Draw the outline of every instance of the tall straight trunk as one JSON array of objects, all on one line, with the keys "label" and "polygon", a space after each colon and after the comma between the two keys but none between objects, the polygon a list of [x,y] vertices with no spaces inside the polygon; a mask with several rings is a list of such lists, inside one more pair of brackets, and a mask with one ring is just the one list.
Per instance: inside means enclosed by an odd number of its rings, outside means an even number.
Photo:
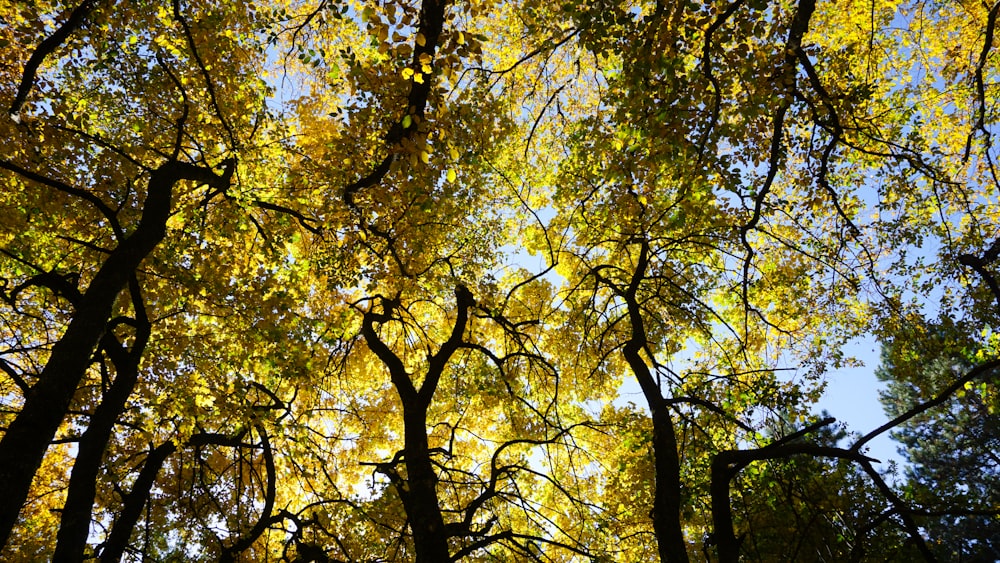
[{"label": "tall straight trunk", "polygon": [[426,408],[415,408],[408,410],[404,407],[404,433],[405,461],[407,473],[406,485],[407,485],[405,509],[409,520],[416,552],[415,563],[443,563],[449,561],[450,556],[444,526],[444,522],[436,489],[438,480],[431,461],[426,430]]}]

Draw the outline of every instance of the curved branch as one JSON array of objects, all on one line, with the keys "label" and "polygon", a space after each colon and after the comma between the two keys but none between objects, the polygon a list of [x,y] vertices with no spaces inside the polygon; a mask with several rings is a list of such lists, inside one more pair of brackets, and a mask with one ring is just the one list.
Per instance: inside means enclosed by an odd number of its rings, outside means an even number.
[{"label": "curved branch", "polygon": [[[764,200],[770,191],[784,155],[784,145],[782,139],[784,132],[784,121],[790,102],[790,97],[786,97],[780,103],[775,112],[772,122],[772,134],[769,152],[767,173],[763,185],[753,198],[754,206],[750,220],[740,228],[740,238],[746,251],[743,263],[742,298],[749,313],[749,271],[755,252],[747,236],[757,225],[761,219]],[[783,69],[778,79],[789,94],[795,90],[795,79],[798,59],[797,54],[815,8],[815,0],[800,0],[796,8],[786,41]]]},{"label": "curved branch", "polygon": [[684,403],[700,406],[717,414],[736,425],[745,431],[753,433],[755,429],[749,425],[739,420],[734,416],[726,412],[723,408],[708,400],[699,397],[684,396],[680,397],[673,397],[665,399],[665,403],[672,406],[677,404]]},{"label": "curved branch", "polygon": [[926,561],[931,563],[937,560],[928,547],[916,523],[912,517],[911,511],[904,501],[888,486],[871,464],[871,459],[863,459],[858,461],[882,494],[889,500],[895,511],[903,521],[904,527],[907,531]]},{"label": "curved branch", "polygon": [[468,313],[470,308],[475,305],[475,300],[472,294],[465,286],[460,284],[455,288],[456,304],[456,319],[450,337],[428,361],[428,372],[418,392],[418,396],[424,405],[428,404],[436,389],[439,380],[449,359],[462,344],[463,337],[468,321]]},{"label": "curved branch", "polygon": [[22,77],[14,99],[8,112],[15,121],[19,121],[19,113],[30,92],[38,69],[43,61],[57,49],[61,44],[65,42],[74,31],[81,27],[97,4],[97,0],[85,0],[72,11],[66,21],[51,35],[43,40],[31,55],[22,72]]},{"label": "curved branch", "polygon": [[1000,238],[993,243],[993,244],[981,257],[968,254],[959,255],[958,259],[959,263],[974,270],[983,280],[989,288],[997,302],[998,309],[1000,309],[1000,287],[994,277],[985,267],[996,260],[1000,254]]},{"label": "curved branch", "polygon": [[949,400],[953,394],[969,382],[1000,366],[1000,359],[996,359],[974,367],[934,397],[917,405],[862,437],[851,446],[851,450],[856,452],[868,442],[885,432],[893,429],[910,419]]},{"label": "curved branch", "polygon": [[383,312],[378,314],[370,310],[363,315],[361,332],[369,349],[379,358],[389,371],[391,380],[401,397],[405,401],[414,400],[417,395],[417,391],[412,382],[401,359],[384,343],[375,330],[374,323],[384,323],[390,320],[393,311],[398,305],[398,300],[390,300],[382,297],[381,301]]},{"label": "curved branch", "polygon": [[224,549],[219,561],[226,562],[236,561],[236,555],[252,546],[275,520],[272,514],[276,495],[276,469],[271,445],[266,432],[262,426],[258,425],[257,429],[261,439],[262,453],[265,463],[266,480],[264,502],[260,517],[248,533],[239,539],[232,545]]},{"label": "curved branch", "polygon": [[1000,1],[993,5],[988,14],[983,47],[974,74],[974,85],[976,93],[976,100],[978,107],[976,122],[967,138],[962,161],[967,161],[970,155],[973,138],[977,130],[982,132],[987,141],[988,147],[991,136],[985,125],[987,99],[986,98],[984,78],[983,73],[991,50],[993,46],[996,22],[1000,8]]},{"label": "curved branch", "polygon": [[858,462],[867,462],[872,460],[856,451],[839,448],[800,443],[785,443],[795,437],[799,437],[811,429],[815,429],[827,421],[822,421],[772,444],[755,450],[731,450],[719,452],[711,463],[711,501],[714,535],[716,541],[720,563],[738,563],[740,542],[734,531],[730,500],[730,482],[740,469],[751,462],[769,459],[777,459],[800,455],[846,459]]},{"label": "curved branch", "polygon": [[182,15],[180,7],[180,0],[173,0],[173,14],[175,19],[180,23],[189,48],[194,59],[205,81],[210,100],[218,118],[226,131],[228,137],[234,149],[238,146],[233,130],[224,115],[220,107],[213,82],[206,66],[200,56],[194,39],[185,17]]},{"label": "curved branch", "polygon": [[710,54],[712,47],[712,39],[715,32],[744,4],[746,0],[735,0],[721,13],[717,17],[705,32],[702,54],[701,69],[711,84],[713,100],[709,122],[699,139],[697,151],[699,164],[704,156],[705,147],[720,117],[722,100],[721,86],[718,79],[713,73],[712,60]]},{"label": "curved branch", "polygon": [[30,287],[43,287],[51,290],[54,294],[67,300],[74,308],[79,306],[82,295],[77,286],[79,275],[74,273],[70,274],[60,274],[53,271],[34,275],[5,293],[0,292],[0,298],[13,306],[21,292]]},{"label": "curved branch", "polygon": [[83,189],[72,186],[64,182],[50,178],[24,168],[6,159],[0,159],[0,168],[5,169],[34,182],[44,185],[64,193],[81,199],[93,205],[109,222],[117,238],[122,241],[125,237],[124,232],[118,221],[116,212],[96,195]]}]

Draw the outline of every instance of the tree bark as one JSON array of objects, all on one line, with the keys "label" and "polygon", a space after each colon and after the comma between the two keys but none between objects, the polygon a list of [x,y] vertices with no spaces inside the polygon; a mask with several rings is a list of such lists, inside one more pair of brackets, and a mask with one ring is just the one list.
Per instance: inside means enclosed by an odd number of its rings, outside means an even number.
[{"label": "tree bark", "polygon": [[173,186],[180,180],[190,180],[223,188],[228,186],[234,164],[229,165],[221,177],[209,169],[176,161],[169,161],[152,172],[141,218],[135,231],[119,244],[100,267],[81,299],[80,304],[62,337],[54,346],[37,382],[27,394],[23,408],[9,426],[0,443],[0,482],[4,483],[7,493],[4,503],[0,504],[0,549],[6,546],[21,509],[26,500],[35,474],[70,405],[78,385],[91,363],[94,352],[105,331],[116,299],[141,262],[165,236],[167,219],[170,212]]},{"label": "tree bark", "polygon": [[126,350],[112,332],[105,333],[101,346],[115,365],[116,377],[102,401],[91,417],[89,426],[82,436],[78,445],[78,451],[69,482],[67,497],[61,517],[53,561],[77,562],[83,559],[92,513],[98,475],[104,454],[112,435],[114,426],[124,409],[138,379],[140,359],[150,335],[150,326],[144,312],[137,281],[134,276],[130,282],[137,319],[136,340],[131,349]]},{"label": "tree bark", "polygon": [[161,468],[167,457],[176,451],[176,446],[171,442],[166,442],[151,451],[130,492],[124,500],[122,512],[115,522],[100,554],[100,563],[114,563],[119,562],[129,544],[130,537],[147,501],[152,487]]},{"label": "tree bark", "polygon": [[651,418],[653,426],[653,444],[655,483],[654,500],[652,512],[653,526],[657,541],[660,560],[665,563],[687,563],[689,559],[680,516],[681,512],[681,486],[680,461],[675,431],[669,408],[646,365],[639,356],[638,347],[630,342],[623,351],[639,383],[651,412]]},{"label": "tree bark", "polygon": [[680,461],[674,426],[667,402],[640,353],[648,344],[637,294],[638,289],[648,267],[649,243],[642,240],[639,257],[628,287],[619,293],[626,303],[631,329],[630,339],[621,350],[639,384],[651,413],[653,428],[653,442],[655,485],[653,509],[651,513],[654,531],[657,541],[659,558],[664,563],[688,563],[689,559],[681,518],[681,486]]},{"label": "tree bark", "polygon": [[374,322],[384,323],[391,319],[392,311],[399,304],[383,299],[383,313],[367,312],[363,319],[362,334],[370,348],[389,369],[391,379],[403,406],[404,436],[403,456],[407,474],[405,479],[395,479],[394,484],[403,504],[413,536],[416,563],[442,563],[450,561],[450,556],[444,522],[436,489],[438,479],[432,463],[427,434],[426,412],[449,359],[460,346],[467,323],[469,310],[475,303],[473,296],[464,286],[457,286],[456,291],[457,316],[450,336],[437,352],[429,357],[427,372],[419,389],[415,387],[401,360],[379,337],[374,328]]},{"label": "tree bark", "polygon": [[43,61],[65,42],[73,32],[79,28],[86,20],[97,4],[97,0],[85,0],[74,9],[63,24],[56,29],[54,33],[43,40],[29,58],[22,72],[22,78],[17,90],[15,98],[9,109],[9,114],[16,117],[26,100],[33,84],[37,71]]},{"label": "tree bark", "polygon": [[408,409],[404,406],[404,433],[405,463],[407,471],[405,500],[404,505],[412,532],[416,554],[415,563],[443,563],[449,561],[450,557],[443,519],[436,489],[438,480],[431,461],[426,430],[426,407],[422,408],[418,405]]}]

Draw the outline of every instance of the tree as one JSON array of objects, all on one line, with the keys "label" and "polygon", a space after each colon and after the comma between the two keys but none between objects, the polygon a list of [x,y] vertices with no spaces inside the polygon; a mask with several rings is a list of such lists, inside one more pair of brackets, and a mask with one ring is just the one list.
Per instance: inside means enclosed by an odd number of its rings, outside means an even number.
[{"label": "tree", "polygon": [[[740,482],[733,492],[732,512],[739,529],[744,530],[741,551],[743,559],[765,561],[772,560],[795,561],[806,559],[819,561],[916,560],[920,554],[908,544],[906,531],[893,516],[891,505],[856,464],[848,460],[828,464],[822,457],[793,456],[765,460],[748,465],[737,478]],[[788,446],[818,446],[832,449],[849,437],[844,430],[823,425],[809,441],[799,439]],[[776,428],[771,431],[778,437],[787,433]]]},{"label": "tree", "polygon": [[[935,540],[931,546],[941,560],[964,561],[994,561],[1000,554],[1000,540],[995,531],[998,517],[996,493],[998,474],[998,460],[995,453],[998,427],[994,393],[995,377],[991,374],[984,382],[969,385],[942,407],[922,414],[899,426],[893,434],[908,462],[905,471],[905,492],[922,512],[921,524]],[[876,374],[888,384],[881,398],[889,416],[896,416],[907,406],[925,399],[928,391],[940,388],[958,374],[968,370],[974,359],[967,356],[975,344],[956,337],[956,327],[948,322],[922,329],[905,340],[894,341],[883,350],[883,362]]]},{"label": "tree", "polygon": [[[962,5],[960,13],[925,3],[726,2],[269,2],[238,4],[211,1],[126,2],[0,4],[0,100],[9,107],[0,154],[0,327],[0,476],[11,491],[0,504],[1,557],[66,560],[502,561],[769,560],[780,552],[832,559],[947,557],[954,540],[937,528],[932,500],[978,512],[967,498],[943,495],[950,479],[932,469],[942,453],[932,438],[911,432],[964,390],[992,401],[997,358],[987,328],[995,325],[998,196],[993,147],[996,6]],[[921,394],[905,393],[891,423],[860,435],[837,434],[811,413],[826,367],[846,363],[839,345],[861,333],[904,344],[933,311],[957,322],[954,336],[970,350],[961,369],[910,376],[892,369],[892,382],[922,381]],[[909,487],[894,488],[863,448],[874,436],[893,430],[910,437],[924,469]],[[968,451],[987,451],[986,435],[976,435]],[[640,406],[622,398],[636,387]]]}]

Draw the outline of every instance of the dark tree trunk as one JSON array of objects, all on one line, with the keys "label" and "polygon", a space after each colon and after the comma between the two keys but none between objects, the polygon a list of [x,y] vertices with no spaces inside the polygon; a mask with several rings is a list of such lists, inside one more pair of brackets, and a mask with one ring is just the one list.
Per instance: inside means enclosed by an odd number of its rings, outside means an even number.
[{"label": "dark tree trunk", "polygon": [[426,409],[415,408],[408,413],[404,405],[405,463],[407,472],[405,508],[413,535],[417,563],[441,563],[449,561],[450,556],[436,487],[438,480],[431,461],[426,432]]},{"label": "dark tree trunk", "polygon": [[[58,562],[82,561],[90,525],[98,475],[105,450],[110,440],[116,422],[123,411],[138,379],[139,362],[150,333],[150,328],[141,309],[142,302],[134,297],[140,321],[135,344],[127,352],[112,333],[105,334],[102,348],[108,353],[116,367],[116,378],[92,416],[88,428],[80,439],[78,451],[69,482],[67,498],[62,512],[53,561]],[[138,283],[132,278],[132,291],[138,296]]]},{"label": "dark tree trunk", "polygon": [[180,180],[191,180],[226,189],[232,173],[232,165],[220,178],[209,169],[171,160],[157,169],[151,175],[141,218],[135,231],[120,243],[101,266],[81,299],[80,304],[61,339],[53,346],[50,357],[37,382],[27,394],[21,411],[11,423],[0,442],[0,480],[6,488],[5,502],[0,505],[0,549],[6,545],[22,507],[26,500],[35,474],[70,405],[78,385],[91,363],[94,352],[105,331],[116,299],[141,262],[165,236],[167,219],[170,212],[173,186]]},{"label": "dark tree trunk", "polygon": [[669,410],[669,406],[647,365],[641,356],[641,352],[648,344],[637,294],[640,283],[646,274],[649,250],[648,242],[643,241],[637,263],[628,287],[619,292],[626,303],[631,327],[631,337],[621,350],[639,384],[650,410],[653,427],[653,444],[655,481],[654,502],[651,514],[658,547],[659,559],[664,563],[685,563],[689,561],[681,517],[681,486],[680,461],[674,426]]},{"label": "dark tree trunk", "polygon": [[642,389],[651,413],[653,428],[653,445],[655,480],[654,502],[651,514],[658,547],[659,559],[665,563],[687,563],[689,559],[680,516],[681,512],[681,487],[680,460],[673,421],[670,415],[668,406],[647,367],[639,356],[638,349],[631,342],[625,346],[624,353]]},{"label": "dark tree trunk", "polygon": [[383,313],[370,312],[364,314],[362,334],[370,348],[388,368],[391,380],[403,405],[404,433],[404,445],[403,456],[407,473],[405,480],[393,471],[393,482],[404,506],[413,536],[416,563],[447,563],[450,557],[444,521],[436,489],[438,479],[432,463],[427,433],[427,410],[448,361],[461,344],[467,323],[469,310],[475,303],[473,296],[464,286],[456,287],[456,318],[451,335],[436,353],[429,357],[427,372],[418,391],[402,361],[379,337],[373,323],[384,323],[392,319],[392,313],[399,303],[383,299]]},{"label": "dark tree trunk", "polygon": [[176,446],[171,442],[166,442],[151,451],[130,492],[124,500],[121,514],[115,522],[100,554],[100,563],[115,563],[119,561],[128,545],[135,526],[141,516],[144,507],[157,476],[165,460],[176,450]]}]

